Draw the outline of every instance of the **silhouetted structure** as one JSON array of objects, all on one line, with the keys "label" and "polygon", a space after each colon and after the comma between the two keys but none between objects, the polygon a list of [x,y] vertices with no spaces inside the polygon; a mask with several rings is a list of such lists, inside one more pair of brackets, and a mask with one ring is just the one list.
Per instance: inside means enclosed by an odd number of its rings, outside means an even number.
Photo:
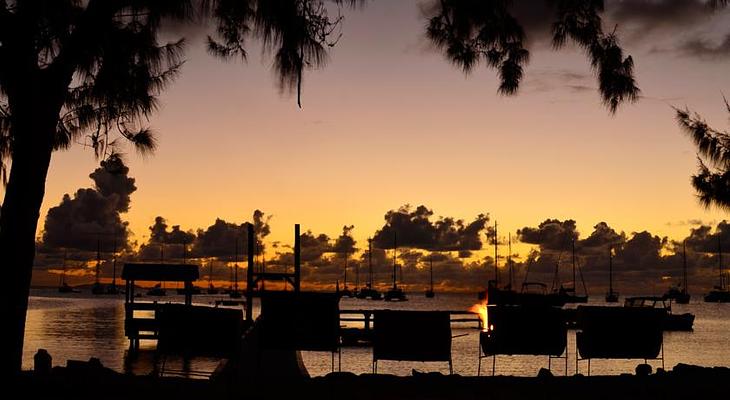
[{"label": "silhouetted structure", "polygon": [[293,272],[275,272],[255,271],[254,262],[255,233],[253,224],[247,223],[247,270],[246,307],[246,320],[253,323],[253,299],[254,295],[260,296],[264,289],[257,290],[258,284],[267,281],[281,281],[290,284],[296,293],[300,292],[301,274],[301,244],[300,225],[295,223],[294,254],[294,268]]},{"label": "silhouetted structure", "polygon": [[[561,285],[557,292],[559,296],[560,296],[564,299],[565,303],[587,303],[588,299],[588,295],[586,286],[579,268],[576,263],[575,244],[575,240],[571,240],[571,253],[572,275],[572,286],[568,287]],[[584,295],[582,296],[577,294],[577,276],[576,274],[577,268],[580,273],[584,291]],[[556,276],[557,274],[557,265],[556,267]]]},{"label": "silhouetted structure", "polygon": [[451,324],[449,311],[408,311],[380,310],[374,312],[373,353],[373,373],[377,373],[378,360],[434,362],[448,362],[450,372],[453,373],[453,369],[451,357]]},{"label": "silhouetted structure", "polygon": [[[185,288],[191,289],[195,280],[199,279],[198,265],[180,264],[148,264],[128,263],[123,266],[122,277],[125,281],[125,335],[130,339],[130,350],[139,350],[139,339],[157,339],[159,332],[159,322],[157,314],[162,304],[155,302],[136,302],[135,290],[137,281],[152,282],[183,282]],[[153,311],[156,315],[152,318],[142,318],[135,315],[136,311]],[[192,290],[188,290],[184,298],[184,305],[192,306]]]},{"label": "silhouetted structure", "polygon": [[353,297],[353,293],[349,288],[347,282],[348,259],[348,255],[346,251],[344,257],[344,275],[343,286],[344,284],[343,290],[338,291],[341,297],[346,297],[350,298]]},{"label": "silhouetted structure", "polygon": [[429,272],[430,278],[429,289],[426,290],[425,295],[426,298],[434,298],[435,296],[433,281],[433,257],[432,254],[430,258],[429,256]]},{"label": "silhouetted structure", "polygon": [[359,290],[356,297],[360,299],[382,300],[382,295],[379,291],[374,288],[373,283],[373,276],[372,253],[372,238],[368,238],[368,281],[366,285],[363,289]]},{"label": "silhouetted structure", "polygon": [[704,298],[704,302],[730,302],[730,290],[728,287],[728,279],[727,275],[723,272],[722,253],[720,239],[718,236],[718,258],[719,280],[719,284],[714,287]]},{"label": "silhouetted structure", "polygon": [[480,349],[477,375],[480,375],[482,357],[492,357],[492,375],[496,374],[496,355],[537,355],[548,356],[548,368],[550,368],[554,358],[563,358],[566,366],[565,370],[567,376],[567,329],[562,310],[554,307],[536,306],[489,306],[487,312],[489,326],[484,327],[480,335]]},{"label": "silhouetted structure", "polygon": [[105,294],[105,290],[104,286],[100,283],[101,263],[101,241],[99,238],[97,241],[97,257],[95,269],[95,281],[93,285],[91,290],[92,294],[97,295]]},{"label": "silhouetted structure", "polygon": [[613,250],[612,246],[609,246],[609,289],[605,297],[605,301],[608,303],[617,303],[619,299],[619,293],[613,289],[613,269],[612,260]]},{"label": "silhouetted structure", "polygon": [[261,294],[261,316],[257,323],[261,331],[261,345],[266,349],[285,351],[315,351],[330,352],[332,356],[332,367],[334,371],[334,356],[340,354],[340,325],[339,298],[337,294],[330,293],[294,292],[269,291]]},{"label": "silhouetted structure", "polygon": [[590,375],[591,359],[642,359],[646,360],[653,359],[660,359],[664,368],[663,339],[663,327],[664,311],[660,309],[647,308],[612,307],[590,306],[578,306],[577,314],[579,330],[576,334],[576,373],[579,369],[579,361],[588,360],[588,375]]},{"label": "silhouetted structure", "polygon": [[686,239],[683,243],[683,274],[681,284],[678,286],[671,286],[664,296],[669,299],[673,299],[676,303],[681,304],[688,304],[690,300],[690,295],[688,291],[687,270],[686,245]]},{"label": "silhouetted structure", "polygon": [[199,371],[181,370],[172,370],[166,367],[166,360],[168,355],[181,355],[185,360],[198,356],[228,359],[235,358],[239,350],[244,329],[242,310],[238,309],[222,308],[169,303],[160,305],[156,312],[156,319],[158,323],[158,340],[156,350],[156,360],[161,361],[161,365],[156,369],[160,375],[180,374],[188,376],[208,375]]},{"label": "silhouetted structure", "polygon": [[385,293],[384,298],[385,301],[406,301],[407,299],[405,292],[397,285],[397,267],[398,269],[397,260],[397,236],[395,232],[394,234],[393,262],[392,283],[392,287]]},{"label": "silhouetted structure", "polygon": [[626,297],[624,307],[641,307],[658,309],[663,311],[662,329],[666,331],[693,331],[693,323],[695,318],[694,314],[689,313],[677,314],[672,314],[671,303],[671,298],[667,301],[667,297],[643,296],[636,297]]}]

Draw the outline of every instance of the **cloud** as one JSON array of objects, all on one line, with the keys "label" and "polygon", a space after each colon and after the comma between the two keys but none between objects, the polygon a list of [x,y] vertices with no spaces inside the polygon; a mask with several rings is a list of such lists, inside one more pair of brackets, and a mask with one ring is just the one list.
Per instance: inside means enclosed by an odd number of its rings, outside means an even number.
[{"label": "cloud", "polygon": [[167,230],[168,226],[166,221],[163,217],[159,216],[155,218],[155,222],[153,226],[149,227],[150,231],[150,242],[154,243],[177,244],[191,244],[195,240],[196,236],[191,230],[186,232],[181,230],[179,225],[173,225],[171,231]]},{"label": "cloud", "polygon": [[689,236],[684,240],[688,249],[696,252],[707,253],[717,253],[720,245],[726,252],[730,247],[730,223],[724,220],[718,223],[713,232],[711,225],[702,225],[696,228],[691,228]]},{"label": "cloud", "polygon": [[615,0],[607,2],[606,9],[610,19],[619,24],[629,24],[632,29],[645,35],[660,30],[680,31],[688,27],[692,27],[703,21],[707,21],[712,14],[713,10],[707,6],[706,1],[700,0]]},{"label": "cloud", "polygon": [[605,222],[600,222],[594,226],[594,230],[589,237],[578,242],[577,246],[580,248],[595,248],[599,247],[604,248],[610,245],[616,245],[626,240],[626,236],[623,232],[619,234]]},{"label": "cloud", "polygon": [[625,269],[630,269],[644,271],[652,267],[656,268],[661,262],[661,250],[668,242],[668,238],[653,235],[647,231],[643,231],[634,234],[624,245],[617,248],[616,252],[616,256],[619,266],[623,264]]},{"label": "cloud", "polygon": [[349,226],[345,225],[342,233],[336,240],[334,245],[332,249],[333,252],[345,254],[352,254],[359,250],[355,247],[356,243],[352,236],[352,230],[354,229],[354,225]]},{"label": "cloud", "polygon": [[93,252],[97,251],[97,245],[100,244],[104,252],[112,252],[115,239],[117,250],[130,249],[128,223],[121,220],[121,214],[130,210],[131,194],[136,190],[135,179],[128,176],[129,170],[119,155],[112,155],[106,160],[102,161],[100,166],[88,176],[94,181],[94,188],[79,189],[72,197],[65,193],[59,205],[50,208],[45,220],[39,252],[49,252],[58,251],[63,248]]},{"label": "cloud", "polygon": [[180,259],[191,257],[189,245],[192,245],[196,239],[196,235],[191,231],[186,232],[181,230],[179,225],[174,225],[171,230],[168,230],[168,224],[164,217],[157,216],[153,225],[149,227],[150,233],[150,237],[148,242],[141,245],[137,253],[137,258],[146,261],[163,261],[166,259]]},{"label": "cloud", "polygon": [[529,227],[525,227],[517,231],[518,239],[524,243],[539,245],[542,250],[547,250],[560,251],[570,249],[572,240],[577,240],[579,235],[576,229],[576,222],[572,220],[561,221],[557,219],[548,219],[540,223],[537,228]]},{"label": "cloud", "polygon": [[205,258],[232,259],[237,253],[240,261],[242,256],[248,252],[246,239],[247,229],[245,223],[238,224],[228,222],[222,219],[217,218],[214,223],[204,230],[199,229],[197,233],[197,237],[193,247],[193,252],[196,257]]},{"label": "cloud", "polygon": [[730,57],[730,34],[728,34],[718,43],[713,43],[712,41],[702,38],[693,38],[686,41],[679,46],[678,50],[681,54],[707,60],[716,60]]},{"label": "cloud", "polygon": [[310,230],[300,235],[301,257],[302,262],[313,262],[321,260],[324,254],[333,251],[330,242],[330,238],[325,234],[314,235]]},{"label": "cloud", "polygon": [[396,210],[389,211],[384,215],[385,222],[384,226],[376,232],[373,238],[373,246],[383,248],[392,248],[397,234],[397,246],[405,248],[412,248],[439,251],[468,251],[481,249],[482,243],[480,236],[490,218],[484,214],[479,215],[471,222],[467,223],[463,220],[449,217],[441,217],[435,221],[431,221],[434,212],[423,205],[412,209],[409,205],[405,205]]},{"label": "cloud", "polygon": [[[193,256],[201,258],[216,258],[222,260],[231,260],[235,257],[237,248],[240,261],[248,253],[247,244],[247,228],[245,222],[240,224],[228,222],[222,219],[217,218],[214,224],[205,229],[198,229],[196,239],[193,244]],[[255,254],[259,255],[263,253],[264,245],[264,240],[271,232],[269,223],[272,217],[257,209],[253,214],[251,223],[254,225],[255,243]]]}]

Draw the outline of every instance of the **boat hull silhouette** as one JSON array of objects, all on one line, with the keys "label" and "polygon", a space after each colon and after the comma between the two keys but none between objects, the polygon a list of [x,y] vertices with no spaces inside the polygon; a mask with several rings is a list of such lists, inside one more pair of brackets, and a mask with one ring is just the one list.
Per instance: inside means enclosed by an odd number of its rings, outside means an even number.
[{"label": "boat hull silhouette", "polygon": [[717,289],[711,291],[704,297],[704,301],[707,302],[726,303],[730,302],[730,291],[726,290],[721,290]]}]

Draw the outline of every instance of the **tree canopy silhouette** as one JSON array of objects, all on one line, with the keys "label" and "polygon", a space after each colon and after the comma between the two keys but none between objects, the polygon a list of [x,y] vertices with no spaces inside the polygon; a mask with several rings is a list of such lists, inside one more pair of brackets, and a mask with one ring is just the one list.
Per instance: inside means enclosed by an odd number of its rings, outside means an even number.
[{"label": "tree canopy silhouette", "polygon": [[[212,22],[216,29],[208,41],[209,52],[224,58],[245,57],[249,39],[259,40],[273,57],[273,66],[281,89],[295,91],[300,105],[303,72],[326,65],[328,49],[338,41],[344,18],[328,14],[339,7],[365,4],[367,0],[1,0],[0,5],[0,169],[6,185],[0,220],[0,255],[7,289],[0,291],[0,318],[7,323],[0,339],[0,375],[20,370],[24,328],[35,247],[35,235],[52,153],[77,143],[92,148],[98,158],[110,156],[121,142],[128,141],[142,154],[156,149],[155,137],[145,123],[158,106],[158,96],[180,72],[185,44],[183,39],[161,44],[159,39],[170,21],[194,24]],[[510,15],[509,1],[444,0],[437,2],[428,24],[427,36],[457,64],[468,71],[481,59],[499,71],[501,93],[516,93],[529,54],[523,45],[524,34],[519,22]],[[614,33],[604,34],[600,17],[604,1],[558,0],[553,42],[558,48],[571,39],[585,49],[597,74],[604,102],[613,113],[622,102],[635,100],[638,90],[634,83],[631,57],[624,57]]]},{"label": "tree canopy silhouette", "polygon": [[[716,206],[726,210],[730,210],[730,133],[711,128],[699,114],[692,112],[688,109],[675,109],[677,121],[684,132],[688,134],[698,149],[698,173],[691,178],[692,185],[696,190],[699,201],[706,207]],[[730,104],[724,98],[726,110],[730,113]]]}]

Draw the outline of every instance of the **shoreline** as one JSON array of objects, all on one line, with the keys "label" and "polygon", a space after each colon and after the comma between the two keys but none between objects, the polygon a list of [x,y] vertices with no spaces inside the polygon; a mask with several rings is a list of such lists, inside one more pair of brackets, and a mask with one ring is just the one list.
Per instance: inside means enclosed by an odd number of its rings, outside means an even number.
[{"label": "shoreline", "polygon": [[167,377],[124,375],[105,368],[81,363],[71,367],[54,367],[47,376],[26,370],[11,384],[26,398],[37,398],[110,399],[223,399],[244,398],[277,399],[281,398],[326,399],[526,399],[532,398],[569,400],[576,399],[657,399],[724,398],[727,383],[730,379],[730,367],[703,367],[679,364],[670,371],[662,371],[646,376],[626,374],[615,376],[553,376],[540,374],[536,377],[520,377],[506,376],[484,377],[448,375],[437,373],[415,373],[411,376],[335,373],[320,377],[297,379],[258,379],[254,382],[230,382],[214,377],[209,380]]}]

